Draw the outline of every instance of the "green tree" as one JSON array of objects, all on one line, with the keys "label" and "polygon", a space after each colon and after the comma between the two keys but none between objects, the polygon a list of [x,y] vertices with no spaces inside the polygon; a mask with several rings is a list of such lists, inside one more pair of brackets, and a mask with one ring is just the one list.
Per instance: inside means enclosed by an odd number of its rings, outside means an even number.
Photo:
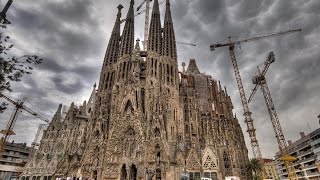
[{"label": "green tree", "polygon": [[262,175],[263,164],[258,160],[254,158],[252,158],[249,163],[251,171],[252,171],[253,177],[254,180],[261,180],[262,178],[261,174]]},{"label": "green tree", "polygon": [[[1,32],[0,35],[0,94],[1,94],[6,91],[10,92],[12,91],[11,86],[11,82],[19,82],[24,74],[31,74],[31,73],[33,69],[32,65],[37,65],[41,63],[43,61],[38,56],[34,55],[24,55],[19,57],[13,56],[10,54],[10,50],[13,48],[13,44],[9,43],[10,37],[5,35],[5,33]],[[6,108],[7,104],[3,102],[4,103],[0,103],[0,113],[4,113],[3,112]]]}]

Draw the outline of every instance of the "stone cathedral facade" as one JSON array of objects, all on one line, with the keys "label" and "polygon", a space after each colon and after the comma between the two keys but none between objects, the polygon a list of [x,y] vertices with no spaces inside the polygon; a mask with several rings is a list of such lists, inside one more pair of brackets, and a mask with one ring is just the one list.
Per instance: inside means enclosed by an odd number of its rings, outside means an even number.
[{"label": "stone cathedral facade", "polygon": [[251,178],[248,169],[248,153],[244,140],[243,133],[237,118],[233,113],[233,105],[226,88],[222,88],[220,82],[199,71],[195,59],[191,59],[186,70],[184,63],[182,72],[178,72],[178,61],[174,28],[171,14],[170,1],[166,0],[165,16],[163,26],[161,21],[158,0],[154,0],[150,28],[147,51],[140,50],[140,41],[134,39],[135,32],[134,23],[134,0],[131,1],[122,34],[120,30],[122,5],[118,5],[118,13],[106,52],[97,90],[93,90],[89,103],[85,103],[79,108],[72,104],[66,117],[62,122],[60,106],[49,127],[45,132],[39,148],[26,166],[25,172],[21,175],[24,179],[34,177],[56,177],[60,176],[79,177],[93,177],[99,180],[111,180],[180,179],[184,177],[195,180],[205,177],[222,180],[227,176],[237,176],[245,180]]}]

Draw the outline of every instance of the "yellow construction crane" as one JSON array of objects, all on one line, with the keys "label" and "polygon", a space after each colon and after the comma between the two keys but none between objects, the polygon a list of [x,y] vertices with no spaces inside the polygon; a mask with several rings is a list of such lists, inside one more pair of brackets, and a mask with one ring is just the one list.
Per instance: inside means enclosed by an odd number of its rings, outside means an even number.
[{"label": "yellow construction crane", "polygon": [[15,109],[13,113],[10,118],[5,130],[1,130],[0,133],[4,135],[3,136],[0,141],[0,155],[3,151],[5,146],[5,144],[11,135],[15,135],[15,133],[13,131],[14,126],[16,122],[18,116],[22,111],[23,110],[36,117],[48,123],[51,122],[45,118],[38,113],[32,110],[25,106],[24,105],[26,98],[23,98],[23,99],[16,102],[9,97],[5,95],[0,93],[0,97],[1,97],[12,103],[14,106],[15,104]]},{"label": "yellow construction crane", "polygon": [[255,75],[252,80],[255,85],[251,94],[249,98],[248,103],[250,103],[254,96],[259,86],[263,94],[265,101],[270,117],[275,134],[279,147],[279,148],[281,155],[280,160],[284,161],[286,170],[287,170],[289,179],[292,180],[298,180],[298,177],[295,171],[294,165],[293,161],[297,159],[296,158],[289,155],[287,147],[287,143],[285,139],[277,113],[274,105],[270,91],[268,87],[267,82],[265,76],[271,64],[275,61],[275,57],[273,52],[270,52],[267,59],[264,63],[264,67],[261,71],[259,67],[257,67],[257,71]]},{"label": "yellow construction crane", "polygon": [[248,102],[246,98],[245,92],[242,81],[236,58],[234,49],[235,45],[240,45],[241,43],[245,43],[269,38],[288,34],[301,31],[301,29],[296,29],[298,30],[292,30],[276,33],[268,34],[261,36],[254,37],[237,41],[231,41],[231,37],[229,37],[229,41],[226,43],[222,43],[212,44],[210,47],[211,51],[213,51],[217,48],[224,47],[228,47],[235,75],[243,107],[245,119],[245,122],[247,126],[247,133],[248,131],[250,137],[253,154],[254,158],[261,159],[262,157],[261,152],[258,141],[256,137],[256,130],[253,123],[253,118],[251,117],[251,113],[248,106]]}]

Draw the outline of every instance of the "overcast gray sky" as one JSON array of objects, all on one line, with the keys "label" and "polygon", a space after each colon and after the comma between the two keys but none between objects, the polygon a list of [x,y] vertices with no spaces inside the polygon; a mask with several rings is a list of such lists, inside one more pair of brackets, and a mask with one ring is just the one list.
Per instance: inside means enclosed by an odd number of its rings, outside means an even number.
[{"label": "overcast gray sky", "polygon": [[[245,87],[248,97],[252,87],[251,78],[255,71],[257,66],[263,63],[270,51],[274,51],[276,59],[267,74],[268,82],[279,117],[287,140],[297,140],[300,131],[309,132],[319,127],[317,116],[320,114],[320,59],[320,0],[315,0],[171,0],[175,30],[177,41],[195,43],[197,47],[178,45],[179,66],[183,62],[188,62],[190,58],[195,58],[201,71],[211,75],[222,82],[227,88],[231,96],[244,132],[246,127],[243,121],[242,110],[238,91],[227,49],[222,48],[210,53],[209,45],[224,40],[229,36],[238,38],[293,29],[302,28],[303,32],[275,38],[244,44],[236,48],[236,53]],[[28,54],[37,54],[45,60],[40,66],[36,67],[32,75],[24,77],[22,82],[14,84],[14,93],[10,93],[11,97],[19,98],[28,97],[27,106],[42,112],[44,116],[51,118],[60,103],[69,105],[74,101],[77,105],[89,98],[94,83],[98,81],[100,71],[104,55],[117,12],[116,6],[120,3],[124,6],[123,15],[125,18],[129,4],[129,0],[28,0],[19,1],[15,0],[8,12],[7,17],[13,23],[5,31],[10,35],[15,46],[12,52],[17,55]],[[263,156],[272,158],[278,148],[274,135],[262,94],[259,90],[253,101],[250,105],[257,131],[257,135]],[[30,143],[34,138],[38,124],[43,123],[24,112],[18,119],[15,129],[17,135],[11,138],[17,141]],[[144,14],[136,18],[136,38],[143,39]],[[3,130],[14,108],[10,107],[5,114],[1,114],[0,126]],[[245,137],[250,155],[252,155],[248,135],[245,131]],[[136,7],[143,0],[136,0]],[[1,0],[2,7],[6,0]],[[162,13],[165,5],[161,5]]]}]

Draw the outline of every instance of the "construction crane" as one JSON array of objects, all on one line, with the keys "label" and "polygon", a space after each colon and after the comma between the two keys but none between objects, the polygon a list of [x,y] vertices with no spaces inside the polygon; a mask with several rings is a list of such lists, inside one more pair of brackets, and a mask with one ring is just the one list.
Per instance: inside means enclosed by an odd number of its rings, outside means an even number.
[{"label": "construction crane", "polygon": [[145,14],[145,20],[144,33],[144,37],[143,46],[145,51],[147,51],[147,47],[149,34],[149,29],[150,13],[150,2],[153,0],[143,0],[143,1],[139,7],[137,9],[138,12],[142,6],[143,6],[145,2],[146,3]]},{"label": "construction crane", "polygon": [[10,21],[6,19],[6,14],[13,1],[14,0],[8,0],[5,6],[1,12],[0,13],[0,23],[3,24],[11,24],[11,23]]},{"label": "construction crane", "polygon": [[38,142],[42,136],[45,129],[46,130],[48,126],[48,124],[40,124],[39,126],[35,137],[34,140],[31,145],[31,152],[29,154],[29,159],[30,159],[34,156],[35,152],[35,151],[39,149],[39,145],[40,145]]},{"label": "construction crane", "polygon": [[[145,11],[146,15],[145,19],[144,36],[144,42],[143,40],[144,51],[147,51],[147,44],[149,33],[149,25],[150,11],[151,7],[150,6],[150,2],[153,0],[143,0],[143,2],[138,6],[137,11],[139,11],[146,2],[146,8],[142,10],[133,16],[135,17],[144,13]],[[181,42],[175,42],[178,44],[193,46],[195,47],[196,45],[197,44]],[[124,22],[128,19],[123,19],[119,22],[122,23]],[[164,3],[166,1],[162,1],[158,4],[160,5]]]},{"label": "construction crane", "polygon": [[188,45],[196,47],[197,45],[192,43],[178,42],[176,42],[177,44]]},{"label": "construction crane", "polygon": [[[134,13],[134,17],[138,16],[144,13],[145,11],[146,13],[146,9],[144,9],[139,12],[135,14]],[[127,19],[122,19],[120,22],[121,24],[125,22]],[[160,2],[159,5],[164,3],[164,1],[162,2]],[[149,11],[151,8],[152,7],[149,7]]]},{"label": "construction crane", "polygon": [[38,113],[32,110],[25,106],[24,105],[26,98],[23,98],[23,99],[16,102],[7,96],[3,94],[0,93],[0,97],[1,97],[12,103],[14,106],[15,104],[15,109],[13,113],[10,118],[5,130],[1,130],[0,133],[4,135],[3,136],[1,139],[0,144],[0,155],[4,149],[5,145],[5,144],[11,135],[15,135],[15,133],[13,131],[14,126],[16,122],[18,116],[22,111],[23,110],[36,117],[48,123],[49,123],[49,121]]},{"label": "construction crane", "polygon": [[239,90],[241,100],[243,107],[244,112],[245,122],[247,126],[247,133],[248,131],[250,137],[253,154],[254,158],[261,159],[262,157],[261,152],[258,141],[256,137],[256,130],[253,123],[253,118],[251,117],[251,113],[248,106],[248,102],[246,98],[245,92],[242,81],[235,54],[235,50],[234,49],[235,45],[239,45],[243,43],[251,42],[255,41],[269,38],[288,34],[303,31],[300,29],[295,29],[297,30],[292,30],[276,33],[268,34],[261,36],[254,37],[237,41],[231,41],[231,37],[229,37],[229,41],[226,43],[222,43],[212,44],[210,47],[211,51],[213,51],[217,48],[224,47],[228,47],[231,59],[232,64],[233,66],[236,79]]},{"label": "construction crane", "polygon": [[298,177],[295,171],[294,167],[293,162],[296,158],[289,155],[287,147],[287,143],[284,136],[276,110],[271,96],[270,90],[269,90],[265,76],[270,66],[274,61],[275,63],[275,57],[273,52],[270,52],[267,59],[264,63],[264,67],[262,71],[261,71],[259,67],[257,67],[257,71],[255,76],[253,77],[252,81],[254,85],[255,85],[251,94],[249,98],[248,103],[250,103],[254,96],[259,86],[263,94],[265,101],[269,114],[275,134],[279,147],[279,148],[281,155],[280,160],[284,161],[286,170],[287,170],[289,179],[294,180],[294,179],[298,180]]},{"label": "construction crane", "polygon": [[[150,2],[153,0],[143,0],[143,2],[139,5],[137,9],[138,13],[133,16],[135,17],[139,15],[140,15],[145,12],[145,18],[144,35],[144,39],[143,44],[145,52],[147,49],[147,44],[149,33],[149,26],[150,16],[149,18],[150,14]],[[139,11],[146,2],[146,8],[143,10],[139,12]],[[126,21],[126,19],[124,19],[119,22],[122,23]],[[165,3],[164,2],[164,1],[160,3],[159,4]]]},{"label": "construction crane", "polygon": [[37,131],[36,135],[33,142],[32,142],[31,146],[33,149],[37,149],[39,148],[39,144],[38,142],[42,136],[43,132],[48,126],[48,124],[40,124]]}]

